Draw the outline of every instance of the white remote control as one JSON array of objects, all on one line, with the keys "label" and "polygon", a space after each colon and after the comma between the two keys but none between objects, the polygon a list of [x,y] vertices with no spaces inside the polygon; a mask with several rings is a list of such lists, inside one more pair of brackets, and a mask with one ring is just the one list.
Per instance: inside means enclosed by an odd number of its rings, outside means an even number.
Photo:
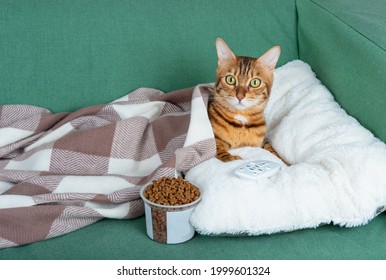
[{"label": "white remote control", "polygon": [[235,174],[241,178],[241,179],[252,180],[256,180],[261,178],[265,178],[269,177],[273,175],[279,171],[281,167],[281,165],[275,162],[270,161],[266,160],[257,160],[246,163],[240,166],[235,170]]}]

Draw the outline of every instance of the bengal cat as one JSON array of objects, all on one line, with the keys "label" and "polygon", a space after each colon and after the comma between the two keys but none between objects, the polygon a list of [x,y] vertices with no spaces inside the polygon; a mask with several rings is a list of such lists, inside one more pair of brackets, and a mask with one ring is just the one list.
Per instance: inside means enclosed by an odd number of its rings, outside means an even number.
[{"label": "bengal cat", "polygon": [[242,158],[229,153],[230,149],[246,146],[262,147],[267,150],[278,156],[270,144],[265,141],[265,137],[267,128],[264,112],[271,90],[273,82],[273,73],[281,51],[279,46],[275,46],[270,49],[259,58],[255,58],[240,56],[236,56],[222,38],[216,39],[216,46],[218,58],[218,66],[216,74],[216,80],[213,98],[209,105],[209,115],[215,137],[217,149],[216,157],[220,160],[226,162]]}]

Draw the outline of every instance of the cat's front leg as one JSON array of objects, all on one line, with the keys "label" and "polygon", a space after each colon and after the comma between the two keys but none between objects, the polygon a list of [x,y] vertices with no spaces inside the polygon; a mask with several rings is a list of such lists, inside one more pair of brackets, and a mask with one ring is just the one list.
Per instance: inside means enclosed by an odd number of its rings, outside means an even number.
[{"label": "cat's front leg", "polygon": [[279,154],[276,152],[269,142],[265,141],[265,143],[264,143],[262,148],[270,152],[277,157],[280,158]]},{"label": "cat's front leg", "polygon": [[276,151],[269,142],[265,141],[265,143],[264,143],[262,148],[270,152],[274,155],[280,159],[288,166],[290,166],[290,164],[283,159]]},{"label": "cat's front leg", "polygon": [[228,144],[223,141],[216,139],[216,158],[224,162],[228,162],[230,161],[243,159],[239,156],[230,154],[228,151],[230,148]]}]

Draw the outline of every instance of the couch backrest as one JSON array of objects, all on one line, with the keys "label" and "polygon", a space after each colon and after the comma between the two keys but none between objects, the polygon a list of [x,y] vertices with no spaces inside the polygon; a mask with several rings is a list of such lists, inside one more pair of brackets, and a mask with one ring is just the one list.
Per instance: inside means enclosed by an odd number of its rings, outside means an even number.
[{"label": "couch backrest", "polygon": [[382,0],[355,1],[349,0],[297,0],[298,18],[299,58],[310,64],[320,80],[327,86],[334,96],[336,101],[345,109],[347,113],[355,118],[377,137],[386,142],[386,96],[385,92],[386,86],[386,77],[385,73],[386,63],[386,38],[385,34],[386,18],[386,2]]},{"label": "couch backrest", "polygon": [[48,108],[55,112],[73,110],[90,105],[109,102],[139,87],[154,87],[166,92],[214,81],[217,62],[215,47],[215,37],[223,37],[235,52],[241,55],[258,56],[273,45],[282,45],[282,54],[279,65],[298,57],[296,28],[296,13],[295,0],[247,0],[243,1],[231,0],[197,0],[193,1],[173,0],[111,0],[73,0],[59,1],[25,0],[12,1],[0,0],[0,104],[28,103]]}]

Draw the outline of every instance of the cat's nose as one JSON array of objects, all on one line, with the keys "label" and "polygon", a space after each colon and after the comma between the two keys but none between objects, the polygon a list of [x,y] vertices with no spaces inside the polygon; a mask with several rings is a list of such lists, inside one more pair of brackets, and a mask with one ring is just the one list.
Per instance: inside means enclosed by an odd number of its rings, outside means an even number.
[{"label": "cat's nose", "polygon": [[236,97],[239,101],[243,101],[241,100],[245,98],[245,94],[241,93],[237,93],[236,96]]},{"label": "cat's nose", "polygon": [[239,86],[238,88],[237,86],[236,93],[236,97],[239,101],[240,102],[245,98],[247,91],[244,87]]}]

